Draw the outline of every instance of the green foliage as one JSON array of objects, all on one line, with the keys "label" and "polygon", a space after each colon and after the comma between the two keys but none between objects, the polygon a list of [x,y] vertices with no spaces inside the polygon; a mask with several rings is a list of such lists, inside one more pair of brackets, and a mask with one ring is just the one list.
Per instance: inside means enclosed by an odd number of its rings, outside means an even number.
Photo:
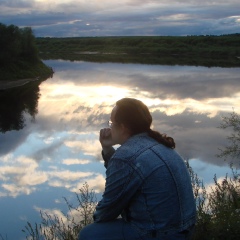
[{"label": "green foliage", "polygon": [[0,42],[0,53],[1,51],[0,60],[0,64],[3,65],[7,64],[10,62],[15,62],[17,58],[21,55],[21,34],[19,28],[13,25],[8,26],[8,27],[2,24],[0,24],[0,37],[1,35]]},{"label": "green foliage", "polygon": [[[224,239],[233,240],[238,239],[240,235],[240,227],[239,229],[240,221],[240,175],[237,170],[233,169],[232,165],[230,165],[232,172],[232,177],[225,176],[224,180],[218,181],[216,175],[214,177],[214,186],[207,192],[203,184],[200,186],[198,177],[195,175],[190,167],[190,174],[194,182],[193,187],[195,193],[197,210],[197,219],[196,230],[193,239],[196,240],[204,239],[208,240],[226,240]],[[229,116],[225,116],[220,127],[224,129],[231,127],[233,132],[230,137],[227,137],[230,144],[223,150],[219,156],[225,159],[230,157],[233,158],[239,158],[239,153],[240,143],[239,139],[240,125],[240,116],[234,112]]]},{"label": "green foliage", "polygon": [[3,24],[0,23],[0,49],[1,53],[0,58],[0,64],[3,65],[7,65],[10,63],[16,63],[20,61],[35,62],[39,61],[38,53],[37,48],[35,41],[35,38],[32,32],[32,29],[28,27],[24,28],[21,29],[16,26],[12,25],[7,26]]},{"label": "green foliage", "polygon": [[240,115],[236,114],[238,113],[233,112],[229,117],[227,116],[223,117],[222,122],[222,123],[220,126],[220,128],[224,129],[228,128],[232,129],[232,131],[231,135],[227,137],[227,139],[229,143],[229,145],[223,149],[219,149],[221,150],[221,153],[217,156],[223,158],[226,160],[228,158],[235,159],[239,159],[240,157]]},{"label": "green foliage", "polygon": [[201,238],[202,234],[203,233],[207,233],[205,237],[209,236],[210,229],[211,217],[208,204],[206,204],[208,196],[207,192],[202,180],[201,180],[193,170],[188,161],[186,163],[188,168],[192,183],[194,197],[195,197],[196,204],[197,216],[196,222],[195,231],[193,239],[197,240],[204,239],[209,239],[207,238]]},{"label": "green foliage", "polygon": [[53,71],[41,62],[38,53],[38,49],[36,44],[36,40],[30,27],[20,28],[16,26],[12,25],[7,26],[0,23],[0,70],[0,80],[8,80],[28,78],[37,77],[45,75],[50,75]]},{"label": "green foliage", "polygon": [[26,60],[30,62],[36,62],[39,60],[37,47],[35,42],[35,38],[33,34],[32,29],[29,27],[27,27],[20,30],[21,34],[21,51],[21,57]]},{"label": "green foliage", "polygon": [[44,59],[54,59],[77,60],[100,62],[128,62],[152,64],[162,64],[193,65],[197,65],[212,67],[210,66],[233,67],[240,66],[240,59],[236,58],[240,55],[240,34],[232,34],[234,35],[212,36],[197,36],[175,37],[161,36],[157,37],[90,37],[68,38],[37,38],[36,41],[40,52],[40,56]]},{"label": "green foliage", "polygon": [[225,177],[219,184],[215,176],[214,180],[215,182],[215,187],[209,195],[209,205],[211,210],[212,218],[212,225],[214,236],[218,239],[237,239],[238,236],[240,236],[240,227],[239,229],[240,221],[240,180],[239,176],[236,172],[232,178]]},{"label": "green foliage", "polygon": [[211,189],[211,191],[207,193],[204,187],[203,188],[204,193],[199,195],[196,199],[202,199],[198,202],[197,200],[197,222],[195,232],[193,238],[195,240],[200,240],[204,239],[208,240],[224,240],[226,239],[233,240],[237,239],[240,234],[240,230],[239,226],[240,222],[240,181],[239,174],[234,171],[232,179],[227,176],[219,183],[215,175],[214,180],[214,185]]},{"label": "green foliage", "polygon": [[[167,37],[162,36],[156,37],[90,37],[68,38],[37,38],[37,44],[41,52],[47,52],[52,53],[53,46],[55,51],[59,52],[66,51],[97,51],[101,53],[117,53],[154,54],[158,53],[161,54],[176,54],[201,55],[210,55],[214,54],[217,56],[221,55],[228,56],[238,54],[240,55],[240,34],[233,34],[235,35],[212,36],[197,36],[175,37]],[[232,53],[228,50],[233,48],[236,52]]]}]

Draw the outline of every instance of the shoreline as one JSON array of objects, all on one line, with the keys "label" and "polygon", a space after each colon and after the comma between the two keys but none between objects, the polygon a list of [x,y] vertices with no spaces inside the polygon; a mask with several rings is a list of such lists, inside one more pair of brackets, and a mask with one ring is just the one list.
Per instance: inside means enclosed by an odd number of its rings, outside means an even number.
[{"label": "shoreline", "polygon": [[40,77],[36,77],[37,78],[18,79],[20,80],[1,80],[0,83],[0,90],[6,90],[8,89],[22,86],[30,82],[36,81],[40,80]]}]

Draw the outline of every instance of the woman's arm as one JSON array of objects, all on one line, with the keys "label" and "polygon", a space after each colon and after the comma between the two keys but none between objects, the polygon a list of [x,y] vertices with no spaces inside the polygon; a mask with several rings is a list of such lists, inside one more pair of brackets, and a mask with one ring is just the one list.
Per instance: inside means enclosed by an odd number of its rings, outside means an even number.
[{"label": "woman's arm", "polygon": [[137,173],[129,164],[126,160],[117,159],[113,157],[110,161],[106,173],[107,177],[106,178],[106,184],[104,193],[101,201],[97,204],[96,210],[94,214],[94,222],[102,222],[109,221],[115,219],[119,216],[129,203],[134,195],[141,185],[142,181],[140,177]]}]

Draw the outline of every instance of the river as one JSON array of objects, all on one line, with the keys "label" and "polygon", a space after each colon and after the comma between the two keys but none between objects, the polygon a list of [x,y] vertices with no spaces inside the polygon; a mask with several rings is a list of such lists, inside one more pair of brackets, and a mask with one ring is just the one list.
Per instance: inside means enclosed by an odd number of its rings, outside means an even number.
[{"label": "river", "polygon": [[133,97],[142,100],[149,108],[153,117],[153,128],[174,138],[176,142],[176,149],[184,158],[189,160],[190,164],[208,188],[213,182],[214,173],[220,179],[224,177],[229,170],[228,164],[215,156],[219,153],[219,149],[227,145],[226,138],[231,132],[219,128],[222,116],[228,116],[233,110],[240,114],[240,68],[229,68],[190,66],[180,66],[108,63],[94,63],[78,61],[48,60],[44,62],[53,68],[55,72],[53,76],[37,85],[31,86],[26,85],[9,91],[9,93],[1,92],[0,139],[0,204],[1,218],[0,233],[4,238],[12,240],[25,239],[25,234],[21,231],[26,225],[28,220],[31,224],[40,223],[40,216],[39,211],[53,212],[61,217],[61,211],[68,211],[64,198],[74,201],[75,193],[86,182],[100,195],[104,188],[104,181],[105,171],[100,153],[101,149],[98,140],[99,129],[106,126],[112,108],[117,100],[124,97]]}]

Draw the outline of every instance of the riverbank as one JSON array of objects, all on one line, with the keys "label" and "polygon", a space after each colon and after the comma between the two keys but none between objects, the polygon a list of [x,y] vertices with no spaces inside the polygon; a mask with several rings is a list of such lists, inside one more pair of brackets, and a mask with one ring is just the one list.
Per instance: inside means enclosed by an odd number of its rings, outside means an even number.
[{"label": "riverbank", "polygon": [[14,85],[18,84],[14,82],[19,81],[20,86],[23,82],[33,81],[31,80],[36,80],[37,78],[42,79],[52,75],[54,73],[52,68],[46,65],[40,60],[34,63],[28,62],[11,63],[4,65],[0,66],[0,85],[8,86],[9,85]]},{"label": "riverbank", "polygon": [[31,78],[16,80],[11,80],[13,81],[6,80],[0,81],[0,90],[4,90],[17,87],[22,86],[29,83],[29,82],[38,81],[41,79],[38,77],[35,78]]}]

